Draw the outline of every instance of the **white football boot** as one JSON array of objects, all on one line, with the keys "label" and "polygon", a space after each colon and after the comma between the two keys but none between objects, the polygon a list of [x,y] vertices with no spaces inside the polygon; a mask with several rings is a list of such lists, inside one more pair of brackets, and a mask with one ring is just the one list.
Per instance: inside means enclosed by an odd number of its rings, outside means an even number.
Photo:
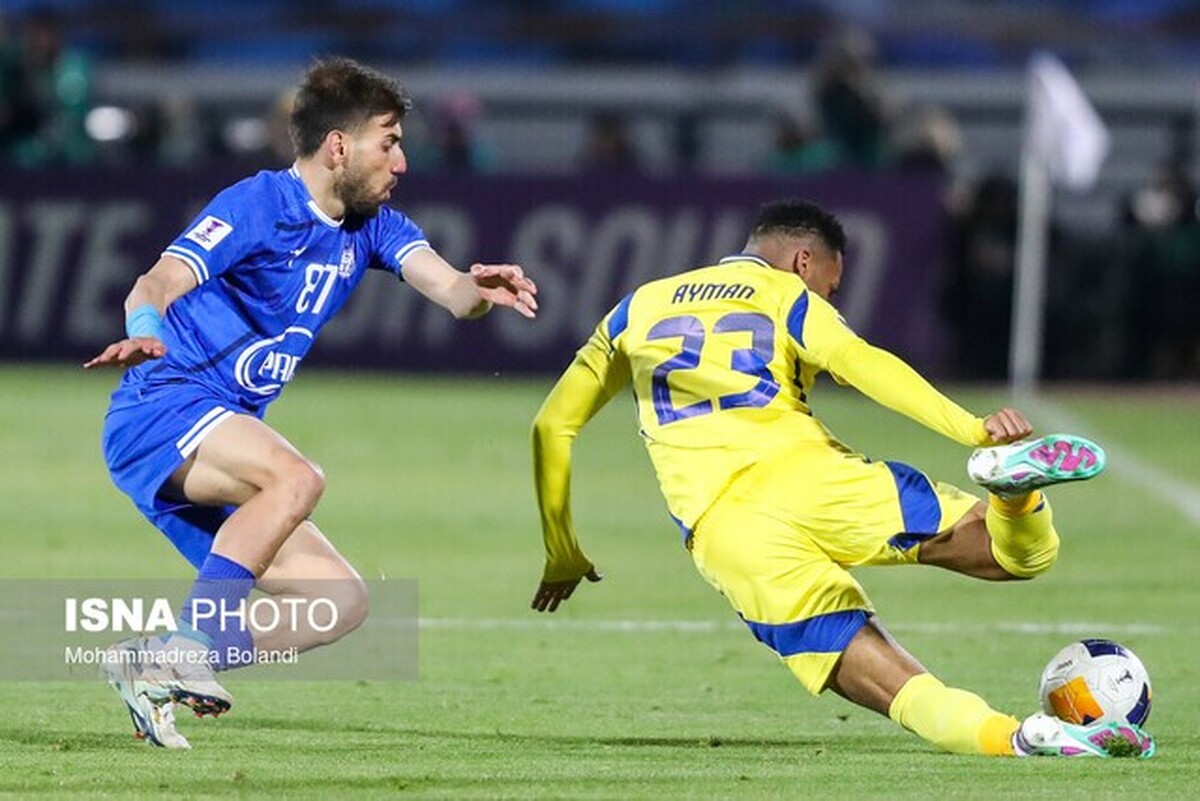
[{"label": "white football boot", "polygon": [[[191,748],[186,739],[175,730],[173,706],[177,703],[189,707],[198,717],[208,715],[219,716],[230,709],[234,698],[215,679],[207,660],[208,648],[189,638],[173,635],[167,638],[138,638],[113,645],[107,652],[114,655],[105,661],[102,674],[126,704],[139,736],[158,746],[170,748]],[[121,657],[121,651],[135,653],[137,658]]]},{"label": "white football boot", "polygon": [[1110,723],[1086,725],[1071,724],[1044,713],[1036,713],[1025,719],[1013,736],[1012,744],[1016,756],[1098,757],[1129,756],[1148,758],[1156,754],[1156,745],[1152,736],[1131,724]]},{"label": "white football boot", "polygon": [[1022,494],[1050,485],[1093,478],[1104,470],[1107,460],[1104,450],[1097,444],[1082,437],[1066,434],[1054,434],[1010,444],[976,449],[968,459],[967,472],[972,480],[992,493],[1004,497]]},{"label": "white football boot", "polygon": [[166,638],[152,638],[147,647],[153,649],[156,658],[154,663],[144,667],[138,679],[142,691],[155,703],[175,702],[187,706],[198,716],[212,715],[217,717],[232,708],[233,696],[216,681],[208,659],[209,649],[195,640],[174,633]]},{"label": "white football boot", "polygon": [[121,658],[121,653],[136,648],[140,640],[130,640],[110,647],[106,653],[112,656],[104,662],[101,675],[119,695],[126,705],[135,728],[135,736],[155,746],[176,749],[191,749],[190,742],[175,729],[173,702],[169,701],[156,704],[144,693],[134,689],[142,668],[134,661],[127,661]]}]

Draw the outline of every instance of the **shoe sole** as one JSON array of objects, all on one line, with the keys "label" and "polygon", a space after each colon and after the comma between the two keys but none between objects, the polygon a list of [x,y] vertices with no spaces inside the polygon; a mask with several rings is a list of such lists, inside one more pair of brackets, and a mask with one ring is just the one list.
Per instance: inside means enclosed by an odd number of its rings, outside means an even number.
[{"label": "shoe sole", "polygon": [[[157,705],[168,701],[172,701],[188,707],[199,717],[210,716],[216,717],[228,711],[232,705],[232,699],[204,693],[195,692],[179,687],[167,690],[159,689],[152,693],[145,689],[138,693],[137,682],[106,668],[104,675],[110,686],[117,691],[134,717],[135,725],[139,725],[138,719],[142,717],[129,697],[136,698],[139,694],[145,696],[151,704]],[[142,681],[143,688],[153,687],[155,683]],[[150,731],[150,726],[138,726],[143,733]],[[120,685],[129,684],[128,696]]]},{"label": "shoe sole", "polygon": [[972,455],[972,460],[989,451],[1002,453],[1002,462],[990,471],[998,476],[971,476],[977,483],[997,493],[1020,493],[1060,483],[1090,479],[1100,474],[1106,467],[1108,457],[1101,446],[1083,437],[1059,434],[1045,436],[1025,443],[978,450]]},{"label": "shoe sole", "polygon": [[1137,729],[1120,724],[1112,724],[1113,737],[1122,738],[1140,751],[1135,757],[1143,759],[1154,757],[1157,750],[1155,739],[1150,735]]},{"label": "shoe sole", "polygon": [[171,700],[190,708],[197,717],[211,716],[218,717],[228,711],[232,705],[230,701],[216,696],[192,692],[180,689],[170,691]]}]

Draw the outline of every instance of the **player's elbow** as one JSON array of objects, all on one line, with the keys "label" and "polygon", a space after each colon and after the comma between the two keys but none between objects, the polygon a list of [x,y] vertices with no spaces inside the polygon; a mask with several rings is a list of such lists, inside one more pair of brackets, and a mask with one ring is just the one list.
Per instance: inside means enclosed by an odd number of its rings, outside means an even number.
[{"label": "player's elbow", "polygon": [[152,304],[162,311],[177,299],[197,286],[196,276],[188,266],[174,257],[163,256],[151,269],[137,278],[125,301],[125,308],[127,313],[145,304]]},{"label": "player's elbow", "polygon": [[552,414],[543,408],[535,417],[531,426],[530,435],[535,451],[543,448],[546,444],[562,433],[562,427]]},{"label": "player's elbow", "polygon": [[153,275],[148,273],[139,276],[124,300],[124,306],[126,314],[143,305],[149,303],[162,308],[165,295],[165,289],[160,281]]}]

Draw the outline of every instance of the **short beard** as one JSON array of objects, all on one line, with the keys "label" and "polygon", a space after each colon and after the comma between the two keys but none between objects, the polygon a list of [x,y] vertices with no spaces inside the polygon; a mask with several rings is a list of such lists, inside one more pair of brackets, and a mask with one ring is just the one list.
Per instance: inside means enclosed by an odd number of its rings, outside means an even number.
[{"label": "short beard", "polygon": [[366,182],[355,179],[358,177],[348,172],[336,188],[339,196],[343,203],[347,215],[369,218],[375,216],[384,202],[366,195]]}]

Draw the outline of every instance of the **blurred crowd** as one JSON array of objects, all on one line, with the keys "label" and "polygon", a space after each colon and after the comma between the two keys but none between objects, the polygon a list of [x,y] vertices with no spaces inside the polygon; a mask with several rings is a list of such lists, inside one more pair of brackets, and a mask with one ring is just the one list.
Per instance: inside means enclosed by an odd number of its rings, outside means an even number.
[{"label": "blurred crowd", "polygon": [[[889,94],[879,71],[877,42],[860,27],[845,27],[821,38],[811,53],[809,90],[800,102],[778,111],[771,152],[756,168],[764,174],[806,175],[837,169],[920,170],[941,175],[948,234],[941,274],[941,309],[959,350],[952,356],[956,375],[972,379],[998,379],[1006,376],[1017,240],[1019,193],[1013,175],[1000,169],[966,177],[958,167],[965,143],[958,124],[948,109],[908,104]],[[1118,226],[1104,232],[1052,229],[1045,371],[1051,377],[1065,378],[1160,379],[1200,377],[1200,257],[1200,211],[1188,153],[1179,152],[1150,181],[1119,199]],[[283,93],[272,106],[214,120],[184,98],[123,108],[93,103],[90,59],[73,46],[58,12],[37,10],[0,20],[0,161],[27,168],[98,163],[170,164],[233,156],[253,166],[278,166],[292,159],[286,124],[292,95]],[[412,168],[425,172],[481,173],[505,169],[479,131],[487,110],[475,95],[459,92],[421,104],[406,124],[406,144]],[[581,172],[644,172],[650,169],[626,112],[613,108],[592,113],[575,148],[574,167]],[[686,171],[696,168],[696,117],[679,113],[670,169]]]},{"label": "blurred crowd", "polygon": [[[1185,161],[1166,163],[1149,183],[1121,197],[1118,224],[1109,231],[1091,232],[1053,225],[1050,234],[1044,373],[1062,379],[1102,378],[1144,380],[1200,378],[1200,254],[1200,204]],[[957,334],[956,376],[991,380],[1006,375],[1017,243],[1019,189],[1010,176],[996,174],[968,186],[949,213],[952,223],[942,312]]]},{"label": "blurred crowd", "polygon": [[17,18],[15,31],[10,29],[11,23],[0,17],[0,157],[28,167],[50,163],[84,163],[93,157],[92,141],[83,125],[91,102],[91,71],[87,59],[67,47],[61,20],[55,12],[41,9]]},{"label": "blurred crowd", "polygon": [[[236,157],[249,162],[291,160],[285,122],[292,98],[286,92],[268,109],[199,109],[186,96],[114,106],[94,99],[92,65],[81,49],[72,46],[59,12],[43,9],[7,18],[0,14],[0,160],[27,166],[102,162],[174,163],[206,158]],[[878,77],[875,40],[861,28],[847,27],[822,38],[812,58],[812,95],[777,113],[774,149],[759,167],[767,171],[793,174],[845,167],[883,168],[918,167],[950,172],[963,143],[955,121],[944,108],[906,107],[888,95]],[[419,99],[416,113],[408,120],[407,143],[412,163],[427,170],[480,171],[503,169],[478,132],[484,110],[479,99],[463,91],[445,98]],[[575,165],[580,170],[640,171],[648,168],[628,116],[618,107],[592,112],[576,148]],[[685,171],[695,167],[699,117],[682,113],[670,168]]]}]

